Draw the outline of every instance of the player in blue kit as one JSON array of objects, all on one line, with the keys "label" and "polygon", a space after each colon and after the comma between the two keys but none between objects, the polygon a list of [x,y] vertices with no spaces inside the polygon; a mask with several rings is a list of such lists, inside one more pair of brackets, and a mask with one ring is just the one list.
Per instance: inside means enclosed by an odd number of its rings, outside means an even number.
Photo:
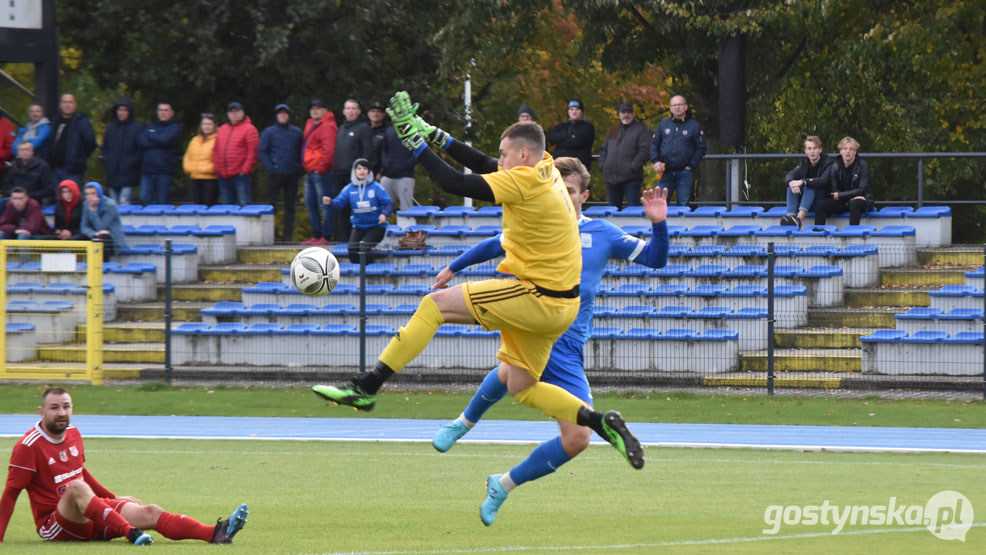
[{"label": "player in blue kit", "polygon": [[[583,348],[590,335],[594,302],[605,267],[610,258],[626,259],[653,268],[662,268],[667,262],[669,241],[666,222],[667,206],[667,189],[644,191],[642,201],[645,213],[652,223],[652,237],[648,243],[625,233],[607,220],[593,220],[581,214],[581,207],[589,196],[589,173],[578,159],[562,157],[554,160],[573,202],[578,222],[582,248],[582,263],[579,313],[573,324],[554,344],[541,381],[562,387],[591,406],[592,396],[584,370]],[[481,519],[486,526],[492,525],[500,506],[514,487],[554,472],[560,466],[583,451],[589,444],[592,432],[590,428],[559,420],[561,435],[540,445],[522,462],[503,475],[490,475],[487,481],[488,495],[481,507]],[[489,373],[463,413],[436,433],[432,445],[440,452],[447,451],[480,420],[483,414],[507,393],[507,386],[497,368]],[[483,241],[457,258],[437,275],[432,289],[445,288],[455,273],[469,266],[502,256],[504,252],[498,236]]]}]

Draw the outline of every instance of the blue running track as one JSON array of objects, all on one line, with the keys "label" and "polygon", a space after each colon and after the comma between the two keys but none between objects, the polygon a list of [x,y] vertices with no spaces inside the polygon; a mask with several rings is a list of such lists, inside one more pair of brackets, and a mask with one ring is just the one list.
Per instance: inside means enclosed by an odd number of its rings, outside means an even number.
[{"label": "blue running track", "polygon": [[[986,429],[908,428],[702,424],[631,423],[631,429],[642,443],[649,446],[851,451],[874,452],[948,452],[986,454]],[[353,418],[297,418],[75,415],[71,421],[87,437],[278,440],[430,442],[435,431],[447,421],[431,420]],[[465,443],[536,443],[552,438],[559,432],[553,421],[482,421],[461,441]],[[0,415],[0,437],[20,437],[39,420],[37,415],[8,415]]]}]

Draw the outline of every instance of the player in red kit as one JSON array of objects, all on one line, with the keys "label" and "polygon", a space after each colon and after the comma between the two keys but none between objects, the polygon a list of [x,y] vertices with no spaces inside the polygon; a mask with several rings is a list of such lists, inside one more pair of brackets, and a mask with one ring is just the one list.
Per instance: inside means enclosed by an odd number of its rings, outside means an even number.
[{"label": "player in red kit", "polygon": [[247,521],[248,507],[242,503],[228,518],[209,526],[184,515],[168,513],[155,504],[144,504],[132,497],[116,495],[105,487],[84,467],[85,457],[82,436],[70,423],[73,408],[70,395],[62,388],[49,388],[42,394],[40,411],[41,420],[18,441],[13,450],[6,482],[0,502],[0,540],[1,544],[21,490],[27,490],[38,534],[46,541],[93,541],[125,537],[134,545],[148,545],[154,540],[142,530],[154,530],[171,540],[196,539],[212,543],[230,543]]}]

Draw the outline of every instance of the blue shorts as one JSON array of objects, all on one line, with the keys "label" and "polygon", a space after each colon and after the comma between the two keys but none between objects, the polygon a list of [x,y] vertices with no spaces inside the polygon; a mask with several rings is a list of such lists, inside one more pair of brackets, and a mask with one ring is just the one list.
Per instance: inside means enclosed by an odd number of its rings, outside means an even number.
[{"label": "blue shorts", "polygon": [[587,403],[592,404],[592,396],[589,384],[584,371],[584,365],[583,342],[572,338],[566,334],[560,337],[552,347],[549,360],[541,377],[541,381],[559,386]]}]

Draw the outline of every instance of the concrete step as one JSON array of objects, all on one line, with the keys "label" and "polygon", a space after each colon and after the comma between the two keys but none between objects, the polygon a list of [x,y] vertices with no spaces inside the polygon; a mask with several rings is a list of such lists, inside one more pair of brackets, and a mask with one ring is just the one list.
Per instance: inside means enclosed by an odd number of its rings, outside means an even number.
[{"label": "concrete step", "polygon": [[[172,299],[176,301],[209,302],[230,301],[238,302],[242,300],[241,288],[254,286],[257,282],[249,283],[242,282],[238,283],[225,283],[217,284],[211,283],[177,284],[172,286]],[[158,286],[158,301],[164,301],[165,295],[164,286]]]},{"label": "concrete step", "polygon": [[[861,349],[776,349],[774,353],[774,372],[860,372],[862,364]],[[756,352],[740,354],[740,370],[747,372],[765,372],[767,368],[767,354],[765,350]]]},{"label": "concrete step", "polygon": [[894,313],[902,312],[901,308],[893,307],[856,308],[848,310],[844,307],[832,307],[828,308],[813,308],[808,310],[808,326],[815,328],[895,328],[895,323]]},{"label": "concrete step", "polygon": [[846,289],[844,296],[845,307],[898,307],[902,308],[913,307],[925,307],[930,306],[930,298],[927,293],[933,288],[900,287],[902,288],[880,288]]},{"label": "concrete step", "polygon": [[[163,303],[129,303],[118,305],[116,322],[159,322],[163,327],[164,315],[164,308]],[[208,301],[198,302],[178,301],[173,303],[173,321],[201,322],[200,310],[211,306],[215,303]]]},{"label": "concrete step", "polygon": [[863,335],[870,335],[876,328],[812,328],[810,329],[786,330],[775,333],[775,347],[783,349],[857,349],[861,348],[859,337]]},{"label": "concrete step", "polygon": [[[278,264],[286,266],[291,262],[298,252],[305,248],[299,245],[293,246],[277,245],[279,246],[251,246],[238,248],[238,258],[241,263],[252,264]],[[333,245],[327,245],[328,248]]]},{"label": "concrete step", "polygon": [[[164,363],[164,343],[125,343],[121,344],[103,343],[103,356],[104,362],[125,363]],[[38,360],[42,362],[59,362],[84,363],[86,359],[86,345],[38,345]]]},{"label": "concrete step", "polygon": [[938,247],[918,249],[917,254],[918,263],[923,266],[930,265],[940,266],[945,265],[978,267],[984,265],[984,249],[980,246],[948,246],[946,247]]},{"label": "concrete step", "polygon": [[906,268],[902,269],[884,269],[880,271],[881,285],[888,286],[939,287],[950,284],[959,285],[965,285],[964,272],[969,270],[965,268],[957,269],[949,268]]},{"label": "concrete step", "polygon": [[[165,339],[164,334],[164,321],[145,321],[143,322],[115,322],[107,323],[103,328],[104,343],[163,343]],[[87,327],[81,324],[77,329],[77,337],[83,338]],[[172,329],[186,322],[180,321],[172,321]]]},{"label": "concrete step", "polygon": [[281,269],[287,266],[286,264],[237,264],[223,266],[217,265],[199,266],[199,279],[201,283],[209,284],[276,282],[281,282]]},{"label": "concrete step", "polygon": [[[702,382],[705,386],[728,387],[747,387],[764,388],[768,385],[766,373],[757,373],[732,373],[724,375],[708,376],[704,377]],[[775,388],[800,388],[835,389],[841,387],[842,379],[838,377],[824,376],[787,376],[775,374],[774,383]]]}]

